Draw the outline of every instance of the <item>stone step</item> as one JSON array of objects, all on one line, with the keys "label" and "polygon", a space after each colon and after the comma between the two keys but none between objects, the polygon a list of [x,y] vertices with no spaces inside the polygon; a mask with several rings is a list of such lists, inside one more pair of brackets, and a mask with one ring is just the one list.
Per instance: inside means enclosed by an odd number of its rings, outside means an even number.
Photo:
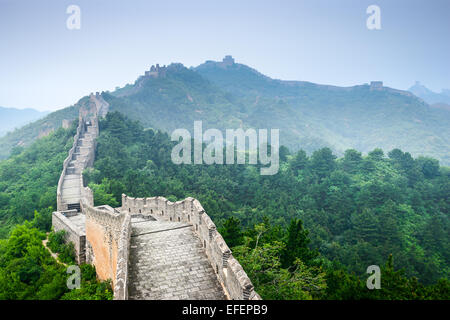
[{"label": "stone step", "polygon": [[87,158],[87,155],[79,153],[73,153],[73,155],[72,160],[83,161]]},{"label": "stone step", "polygon": [[63,189],[74,188],[80,188],[80,183],[79,179],[75,179],[71,180],[64,180],[62,187]]},{"label": "stone step", "polygon": [[81,210],[81,208],[80,203],[69,203],[68,206],[68,210],[72,210],[74,209],[78,211],[79,213]]},{"label": "stone step", "polygon": [[67,174],[66,176],[65,174],[64,180],[76,179],[79,180],[80,176],[81,175],[73,174]]},{"label": "stone step", "polygon": [[88,154],[91,148],[86,146],[77,146],[75,150],[75,153],[85,154],[84,155]]},{"label": "stone step", "polygon": [[63,185],[63,189],[74,188],[80,188],[80,180],[78,179],[74,179],[70,180],[64,180]]},{"label": "stone step", "polygon": [[67,204],[70,203],[80,203],[81,199],[80,197],[66,197],[68,198],[63,198],[63,202]]},{"label": "stone step", "polygon": [[163,299],[218,300],[226,299],[224,292],[210,263],[200,240],[194,231],[194,226],[173,222],[152,221],[132,224],[132,235],[130,245],[128,279],[129,286],[128,291],[130,300],[137,300],[148,299],[152,300]]},{"label": "stone step", "polygon": [[63,189],[63,191],[62,195],[63,199],[66,198],[79,198],[81,195],[80,189],[74,189],[71,188],[67,189]]},{"label": "stone step", "polygon": [[66,171],[66,174],[72,175],[73,174],[79,174],[81,173],[81,169],[76,167],[68,167]]},{"label": "stone step", "polygon": [[81,195],[80,193],[76,194],[78,193],[67,194],[69,193],[64,193],[62,196],[63,199],[67,204],[70,199],[80,199]]},{"label": "stone step", "polygon": [[79,198],[81,196],[81,192],[80,189],[66,188],[68,189],[63,189],[62,193],[62,197],[65,198]]},{"label": "stone step", "polygon": [[86,139],[93,140],[94,136],[94,134],[90,133],[85,133],[81,135],[80,139]]},{"label": "stone step", "polygon": [[93,141],[95,141],[91,138],[80,138],[78,141],[77,145],[84,145],[82,146],[87,145],[93,145]]}]

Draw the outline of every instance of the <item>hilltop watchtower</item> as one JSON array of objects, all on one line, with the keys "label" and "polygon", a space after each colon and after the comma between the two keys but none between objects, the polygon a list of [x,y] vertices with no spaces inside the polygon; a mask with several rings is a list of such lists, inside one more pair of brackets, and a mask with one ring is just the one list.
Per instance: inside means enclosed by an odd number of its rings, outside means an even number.
[{"label": "hilltop watchtower", "polygon": [[381,81],[371,81],[370,85],[370,89],[371,91],[376,90],[382,90],[383,88],[383,82]]},{"label": "hilltop watchtower", "polygon": [[222,65],[225,67],[232,66],[235,62],[234,57],[233,59],[231,55],[227,55],[223,58],[222,62]]}]

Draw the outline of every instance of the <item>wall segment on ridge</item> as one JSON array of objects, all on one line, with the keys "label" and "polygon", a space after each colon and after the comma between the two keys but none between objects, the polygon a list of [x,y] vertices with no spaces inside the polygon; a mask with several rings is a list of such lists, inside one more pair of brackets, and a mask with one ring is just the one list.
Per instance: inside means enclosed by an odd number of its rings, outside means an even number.
[{"label": "wall segment on ridge", "polygon": [[[94,265],[99,279],[104,280],[111,279],[114,292],[114,299],[128,299],[128,288],[135,288],[139,283],[129,283],[130,279],[138,281],[139,277],[134,273],[130,276],[129,268],[135,272],[141,258],[148,259],[143,267],[154,270],[155,265],[171,254],[168,248],[189,244],[185,249],[194,252],[187,257],[180,252],[178,260],[170,260],[180,265],[177,269],[180,273],[170,285],[180,288],[179,295],[166,295],[167,297],[178,298],[233,299],[256,300],[260,298],[242,267],[232,255],[231,251],[198,200],[190,198],[172,203],[163,197],[141,198],[133,198],[122,194],[122,205],[119,209],[105,205],[95,206],[93,193],[90,188],[84,186],[82,170],[94,164],[96,140],[99,133],[98,114],[106,114],[108,106],[101,96],[91,94],[89,102],[90,108],[80,108],[79,123],[72,147],[64,163],[57,191],[58,212],[53,213],[53,224],[56,229],[69,231],[68,240],[75,243],[79,263],[85,261]],[[165,233],[163,238],[167,240],[166,245],[155,241],[156,237],[147,237],[149,242],[155,245],[146,247],[145,241],[139,241],[132,233],[135,228],[132,220],[138,217],[155,220],[153,224],[149,223],[148,228],[169,224],[169,229],[157,231]],[[134,242],[144,244],[144,255],[136,259],[130,267],[130,246],[132,236]],[[203,281],[203,292],[194,294],[201,285],[195,281],[199,276]],[[148,284],[156,286],[159,274],[153,273],[153,281]],[[74,204],[77,199],[80,211],[67,209]],[[164,295],[151,295],[140,298],[158,299]],[[191,263],[187,274],[182,268],[188,264],[188,257]],[[177,229],[178,223],[185,226],[185,230]],[[132,248],[134,256],[140,253]],[[163,283],[159,289],[166,290]],[[70,216],[76,217],[70,221]],[[190,282],[194,287],[188,287]]]}]

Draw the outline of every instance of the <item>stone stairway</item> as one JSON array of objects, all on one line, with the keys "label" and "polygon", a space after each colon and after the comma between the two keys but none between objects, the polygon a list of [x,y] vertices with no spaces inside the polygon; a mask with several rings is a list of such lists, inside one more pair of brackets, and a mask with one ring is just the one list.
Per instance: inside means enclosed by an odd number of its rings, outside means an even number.
[{"label": "stone stairway", "polygon": [[[83,169],[93,165],[95,142],[98,132],[97,114],[80,108],[80,121],[91,118],[86,122],[80,122],[77,131],[77,138],[69,152],[69,157],[64,160],[63,169],[58,184],[57,195],[58,211],[52,213],[52,225],[56,231],[61,230],[67,231],[76,251],[77,263],[91,263],[95,265],[98,278],[102,280],[111,279],[114,286],[114,299],[122,300],[163,299],[218,300],[228,299],[260,300],[243,268],[234,257],[210,218],[196,199],[188,198],[174,203],[162,197],[142,198],[133,198],[122,194],[122,207],[94,206],[92,189],[83,188],[82,175]],[[90,95],[96,104],[96,111],[107,112],[107,105]]]},{"label": "stone stairway", "polygon": [[62,185],[62,201],[68,205],[68,209],[76,209],[80,212],[81,187],[80,182],[81,174],[87,160],[87,155],[94,146],[94,141],[93,137],[95,128],[91,126],[87,126],[87,131],[81,135],[78,141],[77,146],[73,154],[72,159],[69,163]]},{"label": "stone stairway", "polygon": [[200,240],[194,233],[193,226],[186,223],[139,219],[133,218],[130,251],[129,276],[129,299],[134,300],[148,299],[152,300],[175,299],[188,299],[221,300],[225,299],[225,294],[206,255]]}]

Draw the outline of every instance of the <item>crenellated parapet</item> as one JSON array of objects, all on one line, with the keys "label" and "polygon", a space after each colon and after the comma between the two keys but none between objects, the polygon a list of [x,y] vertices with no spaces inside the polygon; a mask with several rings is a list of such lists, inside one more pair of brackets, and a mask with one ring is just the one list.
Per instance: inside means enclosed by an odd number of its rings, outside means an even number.
[{"label": "crenellated parapet", "polygon": [[131,231],[130,216],[125,212],[121,212],[107,205],[94,207],[91,202],[89,194],[93,193],[87,186],[85,189],[86,198],[83,198],[81,203],[82,211],[86,217],[86,244],[88,248],[86,251],[86,261],[94,265],[96,269],[98,277],[103,280],[111,279],[114,290],[117,290],[116,286],[118,279],[123,284],[125,280],[121,277],[117,278],[121,274],[126,274],[127,267],[124,261],[128,261],[129,238]]},{"label": "crenellated parapet", "polygon": [[[97,276],[100,280],[111,280],[115,299],[122,300],[128,299],[130,248],[132,232],[132,219],[140,218],[184,223],[183,227],[191,229],[190,238],[202,254],[196,258],[205,262],[209,269],[209,262],[228,299],[255,300],[260,299],[245,271],[235,258],[213,222],[198,200],[190,197],[180,201],[172,202],[163,197],[135,198],[122,195],[122,205],[118,209],[105,205],[95,206],[93,191],[84,184],[83,169],[93,166],[95,158],[96,139],[99,133],[98,119],[100,110],[104,107],[100,93],[92,94],[86,108],[80,108],[79,122],[72,146],[64,163],[57,190],[58,211],[53,213],[52,219],[55,230],[64,230],[68,232],[67,240],[75,244],[78,263],[86,262],[95,265]],[[197,237],[201,242],[197,244]]]},{"label": "crenellated parapet", "polygon": [[119,235],[118,253],[117,255],[116,272],[114,284],[114,300],[128,300],[128,272],[129,252],[130,248],[131,228],[131,215],[126,214],[125,218],[122,224]]},{"label": "crenellated parapet", "polygon": [[230,299],[243,300],[260,300],[259,295],[254,291],[254,287],[244,270],[237,260],[232,255],[232,253],[223,238],[217,230],[216,226],[212,220],[208,215],[198,200],[190,197],[180,201],[172,202],[163,197],[139,198],[129,197],[123,194],[121,211],[133,214],[151,215],[160,220],[179,222],[183,222],[192,225],[196,234],[200,239],[209,261],[215,272],[226,293]]},{"label": "crenellated parapet", "polygon": [[84,124],[80,117],[76,133],[73,139],[73,143],[71,148],[69,151],[67,158],[64,160],[63,164],[63,168],[58,182],[57,191],[57,209],[58,211],[67,210],[67,204],[63,202],[62,193],[63,182],[65,177],[67,174],[67,169],[71,160],[73,159],[73,154],[75,153],[77,146],[79,142],[79,138],[83,131],[85,129]]}]

